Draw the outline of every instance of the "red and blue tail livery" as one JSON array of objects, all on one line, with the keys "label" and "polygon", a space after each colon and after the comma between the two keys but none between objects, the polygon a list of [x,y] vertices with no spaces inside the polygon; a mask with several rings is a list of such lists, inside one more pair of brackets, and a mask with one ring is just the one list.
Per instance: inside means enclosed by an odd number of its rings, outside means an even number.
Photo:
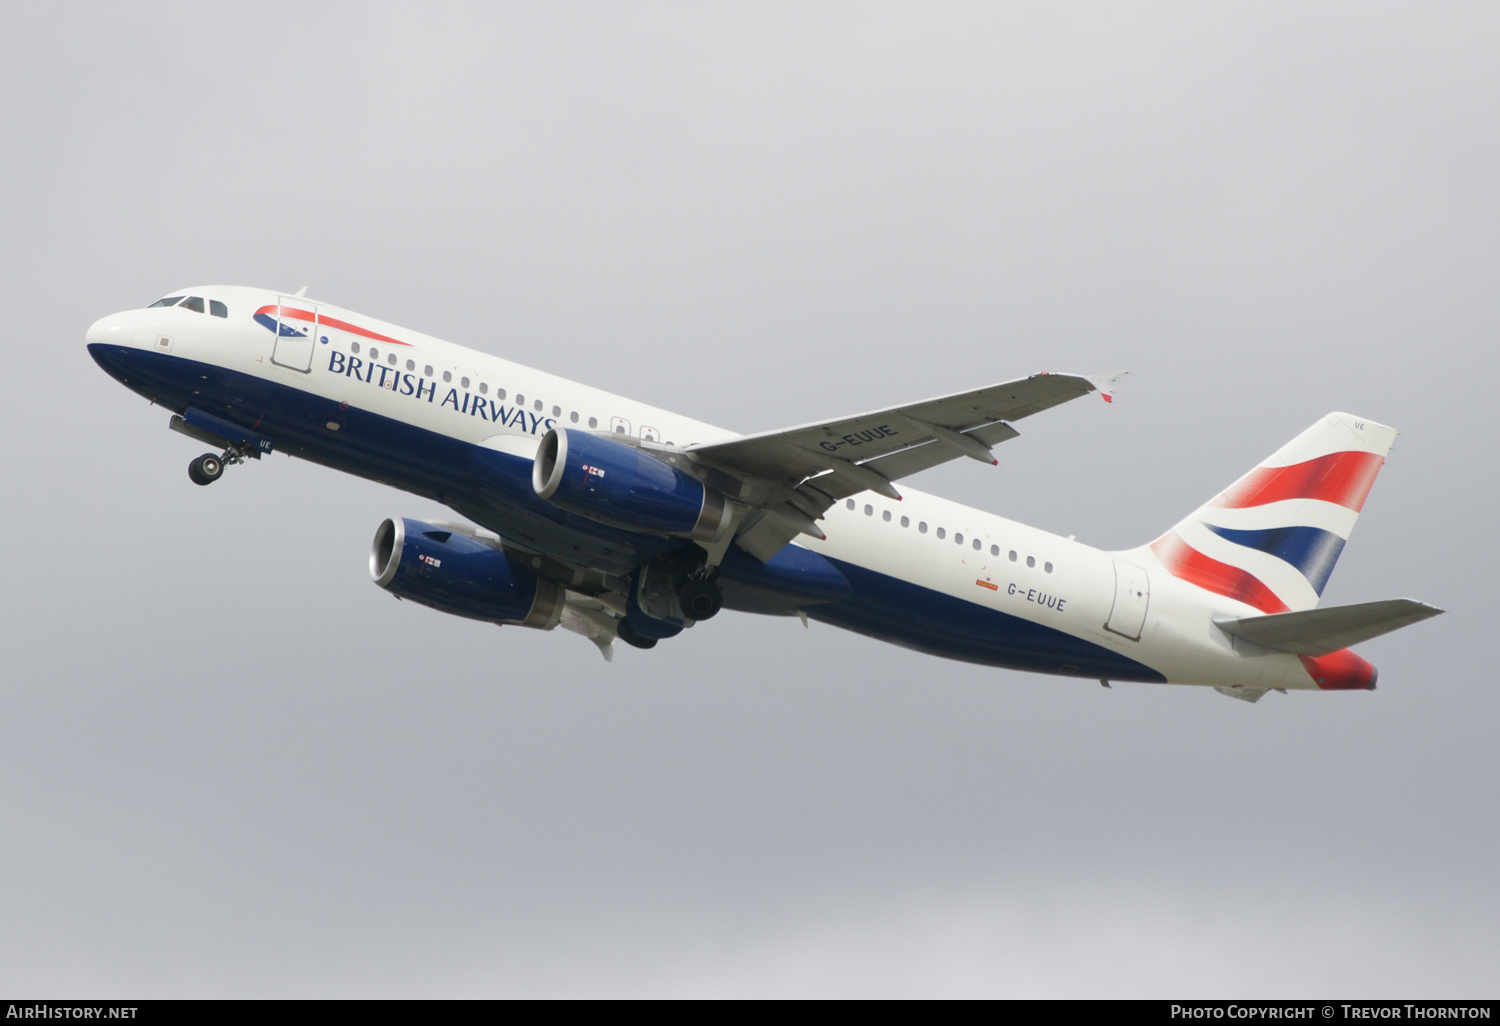
[{"label": "red and blue tail livery", "polygon": [[1392,428],[1341,412],[1324,417],[1150,545],[1163,568],[1174,576],[1267,613],[1313,608],[1321,596],[1397,432]]},{"label": "red and blue tail livery", "polygon": [[1110,400],[1118,374],[1082,375],[1048,372],[816,423],[743,435],[306,297],[253,288],[216,286],[180,290],[150,306],[102,318],[87,331],[88,351],[108,374],[171,414],[172,429],[215,449],[191,461],[188,476],[200,486],[215,482],[227,468],[277,450],[440,502],[455,512],[452,522],[390,517],[376,528],[369,570],[378,587],[447,615],[545,631],[560,627],[589,639],[608,660],[619,642],[644,651],[711,620],[723,609],[825,623],[936,656],[997,667],[1084,679],[1203,685],[1251,702],[1273,690],[1370,690],[1376,669],[1350,647],[1441,612],[1409,598],[1320,607],[1321,597],[1395,437],[1394,429],[1350,414],[1330,413],[1150,544],[1113,553],[906,487],[905,478],[962,456],[993,467],[993,447],[1018,437],[1017,422],[1096,391]]}]

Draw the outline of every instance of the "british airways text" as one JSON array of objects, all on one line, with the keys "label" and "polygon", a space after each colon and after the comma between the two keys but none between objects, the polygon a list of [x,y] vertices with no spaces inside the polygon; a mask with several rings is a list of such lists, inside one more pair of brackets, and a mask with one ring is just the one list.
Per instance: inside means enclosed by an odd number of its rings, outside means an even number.
[{"label": "british airways text", "polygon": [[508,407],[491,399],[450,388],[442,400],[436,400],[437,384],[420,376],[333,350],[330,354],[328,370],[395,393],[442,406],[451,406],[457,413],[473,416],[532,434],[544,433],[555,425],[555,419],[513,407]]}]

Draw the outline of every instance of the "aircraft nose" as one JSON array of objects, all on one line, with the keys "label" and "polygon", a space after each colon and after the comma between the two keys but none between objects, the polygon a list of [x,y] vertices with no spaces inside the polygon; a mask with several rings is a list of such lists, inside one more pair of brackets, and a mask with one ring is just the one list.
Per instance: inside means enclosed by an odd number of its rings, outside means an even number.
[{"label": "aircraft nose", "polygon": [[115,314],[100,319],[93,323],[86,332],[86,344],[91,346],[97,344],[110,344],[130,346],[134,344],[137,332],[137,325],[134,319],[121,314]]}]

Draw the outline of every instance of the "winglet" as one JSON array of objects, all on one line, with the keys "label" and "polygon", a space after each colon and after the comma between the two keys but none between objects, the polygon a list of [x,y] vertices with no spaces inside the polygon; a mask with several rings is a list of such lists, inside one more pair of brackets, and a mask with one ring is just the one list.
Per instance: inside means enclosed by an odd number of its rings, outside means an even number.
[{"label": "winglet", "polygon": [[1130,372],[1121,370],[1099,375],[1090,375],[1084,376],[1100,393],[1105,402],[1112,404],[1116,381]]}]

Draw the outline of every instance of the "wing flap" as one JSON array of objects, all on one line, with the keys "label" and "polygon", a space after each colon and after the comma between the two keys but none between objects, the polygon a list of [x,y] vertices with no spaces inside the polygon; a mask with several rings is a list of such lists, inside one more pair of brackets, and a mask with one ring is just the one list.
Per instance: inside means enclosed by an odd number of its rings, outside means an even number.
[{"label": "wing flap", "polygon": [[1215,618],[1215,624],[1230,635],[1273,650],[1309,656],[1319,656],[1340,650],[1440,614],[1444,611],[1412,599],[1390,599],[1379,601],[1239,618]]},{"label": "wing flap", "polygon": [[[860,466],[876,471],[891,480],[896,480],[947,462],[963,454],[935,440],[922,443],[900,451],[868,461]],[[1006,422],[999,422],[964,433],[967,437],[978,440],[987,449],[1004,441],[1017,437],[1019,433]]]}]

